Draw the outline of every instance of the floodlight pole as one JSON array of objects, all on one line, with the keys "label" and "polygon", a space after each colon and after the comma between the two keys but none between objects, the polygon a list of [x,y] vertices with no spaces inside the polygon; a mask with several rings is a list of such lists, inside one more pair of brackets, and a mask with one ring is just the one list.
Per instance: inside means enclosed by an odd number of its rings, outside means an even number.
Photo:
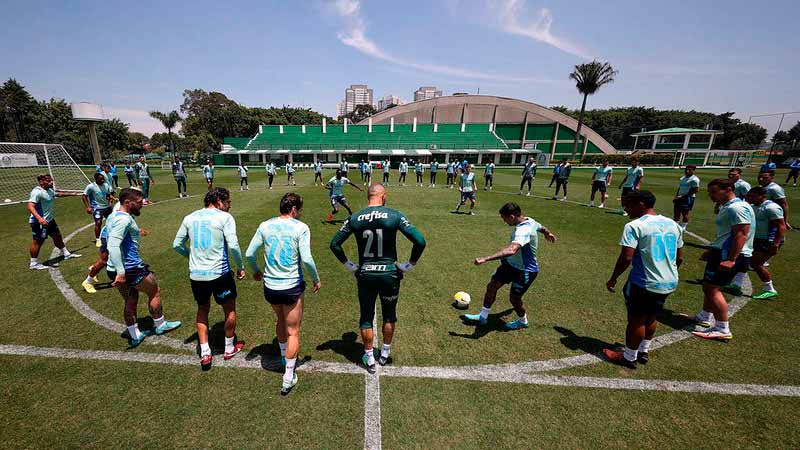
[{"label": "floodlight pole", "polygon": [[90,141],[93,151],[93,158],[95,164],[101,164],[102,160],[97,136],[96,127],[96,122],[92,121],[88,121],[88,126]]}]

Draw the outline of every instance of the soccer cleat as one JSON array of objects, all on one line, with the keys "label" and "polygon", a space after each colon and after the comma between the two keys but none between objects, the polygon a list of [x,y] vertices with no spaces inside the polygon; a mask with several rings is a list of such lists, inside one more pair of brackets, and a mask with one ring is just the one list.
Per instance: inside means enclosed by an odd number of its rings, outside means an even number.
[{"label": "soccer cleat", "polygon": [[378,364],[381,364],[379,365],[384,366],[388,364],[390,359],[390,357],[388,356],[384,357],[381,353],[381,355],[378,359]]},{"label": "soccer cleat", "polygon": [[649,361],[649,353],[647,352],[643,352],[639,351],[637,357],[637,362],[641,364],[647,364]]},{"label": "soccer cleat", "polygon": [[155,334],[162,335],[178,328],[183,324],[179,321],[165,321],[163,324],[155,329]]},{"label": "soccer cleat", "polygon": [[333,220],[333,216],[330,212],[327,216],[326,220],[329,222]]},{"label": "soccer cleat", "polygon": [[139,333],[139,337],[136,339],[130,338],[129,341],[129,349],[132,349],[138,346],[144,341],[146,337],[150,336],[153,333],[149,330],[140,330]]},{"label": "soccer cleat", "polygon": [[81,285],[86,292],[90,294],[95,294],[96,290],[94,286],[90,283],[84,280],[81,284]]},{"label": "soccer cleat", "polygon": [[604,203],[601,203],[598,208],[602,209],[606,207],[605,206]]},{"label": "soccer cleat", "polygon": [[691,315],[680,313],[682,314],[678,314],[679,318],[685,321],[691,322],[701,327],[709,328],[714,324],[709,320],[702,320],[695,316],[689,316]]},{"label": "soccer cleat", "polygon": [[369,357],[366,354],[362,355],[362,362],[364,365],[369,374],[375,374],[376,372],[376,367],[374,363],[370,365],[369,362]]},{"label": "soccer cleat", "polygon": [[465,314],[464,317],[467,321],[477,322],[478,325],[486,325],[488,322],[488,318],[484,318],[479,314]]},{"label": "soccer cleat", "polygon": [[231,359],[243,349],[244,345],[244,343],[240,342],[238,342],[234,344],[233,351],[229,352],[226,351],[224,354],[224,360],[227,360],[226,361]]},{"label": "soccer cleat", "polygon": [[472,216],[476,215],[476,213],[472,211],[469,211],[469,215]]},{"label": "soccer cleat", "polygon": [[565,196],[561,199],[559,200],[561,201],[567,201],[567,197]]},{"label": "soccer cleat", "polygon": [[514,321],[506,323],[505,325],[507,329],[514,330],[521,329],[530,327],[528,322],[523,322],[523,321],[519,319]]},{"label": "soccer cleat", "polygon": [[636,369],[636,361],[629,361],[624,358],[624,353],[610,349],[605,348],[602,352],[605,357],[608,361],[626,368],[634,370]]},{"label": "soccer cleat", "polygon": [[763,291],[763,292],[759,294],[752,297],[752,298],[761,300],[773,298],[778,296],[778,292],[776,291]]},{"label": "soccer cleat", "polygon": [[705,331],[696,331],[692,332],[693,335],[700,338],[717,340],[726,341],[732,339],[732,334],[729,332],[723,332],[719,330],[712,329]]},{"label": "soccer cleat", "polygon": [[740,296],[742,295],[742,291],[741,287],[735,284],[730,284],[722,287],[723,291],[731,294],[736,296]]},{"label": "soccer cleat", "polygon": [[100,248],[102,244],[101,245],[101,241],[100,239],[96,239],[95,246],[98,248]]},{"label": "soccer cleat", "polygon": [[64,255],[64,260],[66,260],[75,258],[79,258],[83,255],[75,253],[70,253],[69,255],[65,256]]},{"label": "soccer cleat", "polygon": [[38,262],[34,264],[30,264],[29,267],[30,270],[44,270],[48,269],[48,266],[46,266]]},{"label": "soccer cleat", "polygon": [[282,382],[282,386],[280,392],[282,396],[285,396],[289,394],[293,387],[297,384],[298,378],[296,373],[293,373],[292,379],[288,384],[285,380]]},{"label": "soccer cleat", "polygon": [[212,356],[209,352],[209,354],[203,355],[201,357],[200,363],[202,371],[206,371],[210,370],[212,363]]},{"label": "soccer cleat", "polygon": [[588,204],[589,207],[593,207],[595,206],[593,201],[590,201]]},{"label": "soccer cleat", "polygon": [[530,192],[529,192],[525,195],[529,197],[531,194]]}]

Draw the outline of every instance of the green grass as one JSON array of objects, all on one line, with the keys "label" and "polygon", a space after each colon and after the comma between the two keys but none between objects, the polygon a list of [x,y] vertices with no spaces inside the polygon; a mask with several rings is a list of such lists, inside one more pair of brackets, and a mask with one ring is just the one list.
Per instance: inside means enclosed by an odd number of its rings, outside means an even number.
[{"label": "green grass", "polygon": [[[393,358],[396,365],[464,365],[541,360],[594,352],[623,339],[625,313],[622,295],[608,293],[604,287],[619,250],[617,243],[626,218],[605,210],[504,193],[518,190],[518,171],[499,170],[494,193],[478,192],[477,217],[449,214],[457,202],[457,190],[397,187],[393,171],[387,206],[402,210],[425,236],[429,244],[417,268],[403,280]],[[382,378],[385,447],[510,447],[526,445],[513,437],[516,430],[534,430],[541,440],[528,443],[534,447],[638,446],[616,440],[617,433],[600,425],[605,417],[619,414],[630,434],[656,432],[675,440],[643,446],[703,446],[682,436],[684,427],[698,435],[715,416],[705,417],[702,402],[723,402],[731,410],[730,425],[739,427],[734,441],[714,439],[728,446],[797,447],[797,436],[760,430],[770,410],[799,410],[796,400],[614,391]],[[160,389],[173,393],[180,406],[157,413],[165,421],[182,411],[197,415],[203,403],[213,412],[234,403],[237,417],[255,408],[247,423],[257,422],[273,436],[265,445],[253,432],[233,446],[289,446],[269,423],[279,377],[275,374],[222,369],[204,373],[192,368],[105,362],[90,362],[2,357],[0,364],[5,404],[11,406],[0,419],[12,427],[21,447],[36,446],[38,424],[68,435],[67,448],[88,445],[78,430],[89,418],[81,413],[88,410],[103,421],[118,419],[125,402],[134,392],[147,397],[149,383],[156,378]],[[800,370],[792,305],[800,284],[795,256],[800,248],[793,231],[772,266],[775,284],[782,296],[771,302],[751,301],[731,322],[735,339],[726,344],[691,339],[653,352],[651,364],[633,373],[604,363],[554,372],[558,374],[743,383],[796,384]],[[2,253],[0,286],[7,295],[0,321],[0,344],[125,351],[127,341],[85,319],[65,301],[46,272],[29,272],[27,266],[30,231],[23,205],[0,208],[0,249]],[[312,229],[312,250],[324,284],[319,295],[308,294],[301,340],[301,358],[345,363],[361,357],[355,284],[327,248],[339,225],[323,223],[329,208],[326,191],[311,184],[312,174],[300,173],[296,190],[306,198],[303,219]],[[451,294],[462,289],[473,295],[472,313],[478,310],[485,286],[496,264],[474,267],[472,258],[493,252],[507,243],[511,231],[496,214],[500,206],[509,199],[520,203],[525,213],[550,228],[560,239],[555,245],[540,240],[539,259],[542,272],[525,297],[531,329],[504,333],[500,320],[514,320],[505,289],[500,292],[489,331],[475,335],[475,327],[463,323],[451,305]],[[192,341],[196,306],[188,283],[187,262],[170,248],[182,217],[203,205],[200,196],[146,207],[137,222],[152,233],[142,240],[142,255],[159,277],[167,317],[185,322],[171,337]],[[308,375],[301,394],[288,397],[294,406],[312,412],[322,402],[333,416],[317,422],[312,415],[295,423],[305,435],[300,447],[359,447],[362,443],[363,381],[357,376]],[[251,170],[251,190],[239,193],[235,169],[217,168],[217,183],[231,189],[240,243],[245,248],[259,223],[277,214],[279,196],[290,190],[279,176],[274,191],[267,191],[262,171]],[[250,349],[276,354],[273,313],[262,297],[261,284],[249,279],[238,283],[238,335]],[[121,323],[123,302],[111,288],[90,296],[79,288],[87,267],[96,257],[92,231],[86,229],[68,245],[85,257],[60,264],[65,279],[94,310]],[[700,286],[689,282],[702,276],[701,249],[687,245],[680,287],[667,301],[669,311],[694,313],[703,301]],[[657,209],[667,215],[680,172],[672,170],[647,170],[644,185],[658,196]],[[90,221],[76,197],[56,201],[56,218],[65,235]],[[131,417],[118,429],[104,429],[96,447],[126,446],[125,441],[139,435],[141,446],[152,446]],[[713,239],[713,206],[701,190],[689,230]],[[26,426],[19,426],[17,414],[29,407],[74,409],[65,425],[41,412]],[[575,169],[570,185],[570,200],[588,201],[591,171]],[[158,202],[175,198],[175,187],[168,173],[156,169],[152,198]],[[169,430],[189,446],[197,443],[197,421],[180,419]],[[597,422],[559,444],[558,438],[570,429],[566,413],[579,415],[582,423]],[[500,412],[506,400],[528,397],[506,416],[515,418],[509,429]],[[189,194],[202,195],[206,186],[197,172],[190,173]],[[344,190],[355,209],[366,206],[366,196],[348,187]],[[430,405],[444,430],[419,424]],[[543,171],[535,186],[536,195],[548,195],[549,174]],[[491,399],[489,421],[481,419],[485,405],[466,399],[472,395]],[[481,428],[487,431],[478,441],[461,440],[458,433]],[[134,352],[180,353],[165,346],[142,346]],[[619,413],[630,403],[638,413],[649,404],[655,408],[639,419],[633,412]],[[45,389],[33,390],[15,379],[38,379]],[[667,315],[658,333],[671,332],[678,324]],[[699,170],[703,184],[725,171]],[[800,208],[796,189],[788,188],[792,212]],[[227,396],[223,379],[242,384],[241,388]],[[411,246],[400,236],[400,258],[407,258]],[[65,380],[99,389],[74,391]],[[212,344],[222,342],[219,324],[212,331]],[[329,428],[335,432],[330,444],[319,441]],[[780,412],[768,431],[792,415]],[[132,381],[108,377],[108,373],[131,374]],[[220,308],[212,308],[212,323],[222,321]],[[619,191],[611,188],[609,205],[616,206]],[[353,240],[345,246],[352,259],[357,259]],[[202,403],[193,398],[195,389],[203,389]],[[53,245],[48,241],[41,255],[48,255]],[[456,417],[464,422],[448,433]],[[426,404],[428,394],[442,404]],[[748,413],[759,419],[745,424]],[[542,402],[556,403],[540,410]],[[745,175],[753,183],[753,171]]]}]

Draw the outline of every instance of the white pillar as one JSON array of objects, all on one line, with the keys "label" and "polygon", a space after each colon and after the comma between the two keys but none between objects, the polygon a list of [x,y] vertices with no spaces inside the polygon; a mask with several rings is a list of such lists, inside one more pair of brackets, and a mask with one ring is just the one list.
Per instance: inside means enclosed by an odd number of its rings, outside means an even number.
[{"label": "white pillar", "polygon": [[555,153],[558,140],[559,124],[559,122],[556,122],[551,148],[551,158],[550,156],[551,162],[555,157]]},{"label": "white pillar", "polygon": [[714,139],[715,134],[711,134],[710,137],[708,148],[710,150],[712,146]]},{"label": "white pillar", "polygon": [[634,152],[636,151],[638,142],[638,136],[633,137],[635,138],[634,144],[633,147]]},{"label": "white pillar", "polygon": [[238,160],[240,167],[242,164],[242,158],[241,154],[238,154]]},{"label": "white pillar", "polygon": [[290,153],[288,156],[288,162],[293,164],[293,155]]},{"label": "white pillar", "polygon": [[261,155],[262,157],[261,159],[263,164],[266,164],[266,153],[262,153]]},{"label": "white pillar", "polygon": [[348,118],[344,118],[343,125],[343,132],[346,133],[348,132]]},{"label": "white pillar", "polygon": [[315,165],[318,161],[318,155],[319,154],[315,153],[313,155],[313,162]]},{"label": "white pillar", "polygon": [[417,132],[417,119],[415,116],[413,119],[412,132],[415,133]]},{"label": "white pillar", "polygon": [[477,165],[481,165],[482,161],[482,153],[478,153],[477,164]]},{"label": "white pillar", "polygon": [[500,163],[500,153],[495,153],[494,156],[494,163],[497,165],[501,164]]},{"label": "white pillar", "polygon": [[704,160],[703,162],[703,166],[707,166],[710,153],[710,151],[707,151],[705,154]]},{"label": "white pillar", "polygon": [[433,132],[436,133],[438,132],[438,123],[434,123],[433,126]]},{"label": "white pillar", "polygon": [[654,135],[653,137],[653,141],[651,149],[654,150],[656,149],[656,146],[658,141],[659,135]]},{"label": "white pillar", "polygon": [[302,125],[301,128],[301,133],[304,134],[306,133],[306,125]]},{"label": "white pillar", "polygon": [[393,133],[394,131],[394,117],[390,117],[390,133]]},{"label": "white pillar", "polygon": [[372,117],[369,117],[368,120],[368,133],[372,133]]},{"label": "white pillar", "polygon": [[461,125],[460,133],[461,132],[465,132],[465,126],[466,124],[462,122]]},{"label": "white pillar", "polygon": [[685,151],[686,150],[689,148],[690,139],[691,135],[692,134],[689,133],[685,134],[684,141],[682,147]]},{"label": "white pillar", "polygon": [[326,132],[327,127],[327,123],[326,118],[323,117],[322,122],[322,133],[325,134]]},{"label": "white pillar", "polygon": [[449,163],[450,153],[448,152],[446,153],[445,154],[445,161],[444,159],[445,164],[448,164]]},{"label": "white pillar", "polygon": [[284,134],[284,127],[283,125],[279,125],[279,134]]}]

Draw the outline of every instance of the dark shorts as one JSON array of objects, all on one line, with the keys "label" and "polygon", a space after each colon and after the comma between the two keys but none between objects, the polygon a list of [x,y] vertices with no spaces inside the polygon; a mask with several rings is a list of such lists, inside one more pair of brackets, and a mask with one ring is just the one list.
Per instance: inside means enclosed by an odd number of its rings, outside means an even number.
[{"label": "dark shorts", "polygon": [[55,220],[50,220],[46,226],[42,226],[38,221],[31,223],[30,224],[32,231],[32,236],[33,240],[40,241],[44,241],[50,236],[54,234],[60,234],[60,230]]},{"label": "dark shorts", "polygon": [[[755,238],[753,248],[755,252],[764,253],[768,253],[770,249],[774,243],[774,240],[763,239]],[[783,245],[784,241],[783,239],[779,244],[779,247]]]},{"label": "dark shorts", "polygon": [[[149,266],[145,264],[143,267],[132,268],[130,269],[126,269],[125,277],[127,286],[134,287],[142,282],[146,277],[155,272],[149,271]],[[107,274],[111,281],[115,280],[117,274],[115,271],[107,270]]]},{"label": "dark shorts", "polygon": [[213,177],[209,178],[205,178],[206,182],[209,183],[213,183]]},{"label": "dark shorts", "polygon": [[263,292],[266,301],[272,305],[291,305],[296,303],[305,290],[306,286],[305,282],[302,282],[294,287],[283,290],[273,290],[264,286]]},{"label": "dark shorts", "polygon": [[605,181],[597,181],[597,180],[593,182],[591,192],[595,194],[598,190],[602,193],[606,193],[607,186]]},{"label": "dark shorts", "polygon": [[674,201],[675,207],[682,211],[692,211],[695,200],[695,197],[685,196],[681,198]]},{"label": "dark shorts", "polygon": [[384,323],[393,323],[397,322],[397,302],[399,297],[400,283],[403,277],[401,271],[390,272],[372,273],[358,272],[357,279],[359,306],[360,311],[359,326],[362,330],[372,328],[374,319],[377,298],[380,297],[381,305],[382,319]]},{"label": "dark shorts", "polygon": [[330,201],[331,205],[335,207],[337,203],[347,206],[347,201],[345,196],[332,196],[331,198],[330,196]]},{"label": "dark shorts", "polygon": [[104,254],[108,254],[107,242],[107,238],[102,238],[100,239],[101,245],[99,248],[99,252],[101,255]]},{"label": "dark shorts", "polygon": [[491,180],[493,179],[493,175],[491,174],[486,174],[485,177],[486,181]]},{"label": "dark shorts", "polygon": [[502,261],[500,265],[492,276],[492,280],[493,280],[502,284],[511,284],[511,291],[512,293],[521,297],[530,287],[538,275],[538,272],[523,271],[513,267],[509,264]]},{"label": "dark shorts", "polygon": [[720,250],[716,249],[711,249],[709,255],[705,268],[703,282],[709,284],[720,286],[725,286],[731,284],[736,274],[740,272],[747,272],[750,264],[750,258],[740,254],[735,261],[734,267],[730,270],[720,270],[719,266],[722,261],[722,254]]},{"label": "dark shorts", "polygon": [[102,208],[93,209],[93,218],[95,222],[99,222],[106,218],[112,213],[113,209],[113,207],[109,206],[108,207]]},{"label": "dark shorts", "polygon": [[461,195],[461,201],[463,202],[467,202],[465,201],[470,200],[474,201],[476,199],[474,190],[470,192],[462,192]]},{"label": "dark shorts", "polygon": [[621,196],[623,198],[627,195],[637,190],[632,187],[622,187],[622,191]]},{"label": "dark shorts", "polygon": [[237,293],[236,284],[233,276],[233,272],[230,271],[213,280],[206,281],[190,280],[191,287],[194,298],[198,305],[206,305],[210,304],[210,298],[213,294],[215,301],[218,305],[222,305],[237,298]]},{"label": "dark shorts", "polygon": [[625,304],[628,312],[639,315],[657,315],[662,311],[666,300],[669,294],[663,294],[650,291],[642,287],[632,283],[628,280],[623,289],[623,293],[625,300]]}]

